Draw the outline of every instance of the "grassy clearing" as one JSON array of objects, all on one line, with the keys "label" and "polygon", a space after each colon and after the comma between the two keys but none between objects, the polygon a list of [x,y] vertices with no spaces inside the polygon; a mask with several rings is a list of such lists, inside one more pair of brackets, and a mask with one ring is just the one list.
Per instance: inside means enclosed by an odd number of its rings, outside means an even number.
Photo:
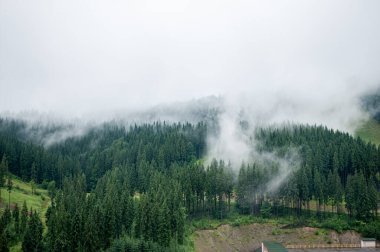
[{"label": "grassy clearing", "polygon": [[[12,210],[16,204],[18,204],[20,211],[25,200],[29,210],[31,209],[36,210],[39,214],[43,223],[44,227],[44,231],[46,232],[46,217],[45,217],[47,209],[51,202],[50,201],[47,190],[45,190],[36,186],[35,193],[32,193],[32,188],[30,184],[22,181],[14,176],[12,179],[13,184],[13,188],[10,197],[10,203]],[[1,195],[0,213],[1,215],[5,208],[9,203],[9,196],[8,192],[6,188],[1,188]],[[21,241],[15,245],[9,248],[11,252],[21,251]]]},{"label": "grassy clearing", "polygon": [[[32,188],[30,184],[26,183],[15,177],[13,177],[13,187],[12,191],[10,195],[10,204],[12,209],[17,203],[20,211],[25,200],[29,210],[31,209],[35,210],[39,213],[42,220],[45,225],[45,215],[48,207],[50,203],[50,198],[49,198],[47,190],[42,189],[37,187],[34,194],[32,194]],[[1,199],[0,214],[9,203],[9,196],[8,192],[6,188],[1,188]]]},{"label": "grassy clearing", "polygon": [[380,125],[376,120],[372,119],[371,119],[364,123],[356,130],[355,135],[359,137],[368,142],[371,142],[377,145],[379,145],[380,143]]}]

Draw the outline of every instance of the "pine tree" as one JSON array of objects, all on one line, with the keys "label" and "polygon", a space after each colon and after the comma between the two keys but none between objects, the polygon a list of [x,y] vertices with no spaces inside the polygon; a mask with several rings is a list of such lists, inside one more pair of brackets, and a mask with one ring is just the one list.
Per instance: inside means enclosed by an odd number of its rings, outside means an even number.
[{"label": "pine tree", "polygon": [[368,183],[368,193],[369,207],[372,212],[372,213],[373,216],[377,216],[377,210],[378,206],[379,194],[376,189],[375,183],[373,179],[370,179]]},{"label": "pine tree", "polygon": [[22,244],[22,250],[26,252],[33,251],[37,252],[38,251],[43,251],[43,241],[42,237],[43,231],[43,226],[40,218],[36,212],[32,213],[26,229]]},{"label": "pine tree", "polygon": [[31,168],[31,178],[30,182],[32,191],[32,194],[35,194],[35,189],[37,178],[37,174],[36,165],[34,161]]},{"label": "pine tree", "polygon": [[56,185],[55,181],[52,181],[48,183],[48,185],[47,190],[52,203],[53,203],[55,195],[56,195]]},{"label": "pine tree", "polygon": [[0,251],[9,251],[9,248],[10,238],[7,231],[6,230],[11,222],[12,220],[11,212],[9,208],[8,209],[8,205],[0,218]]},{"label": "pine tree", "polygon": [[331,200],[332,202],[331,206],[333,212],[334,202],[333,200],[334,196],[334,189],[335,183],[333,174],[330,169],[327,178],[327,183],[325,188],[327,196],[329,201]]},{"label": "pine tree", "polygon": [[364,176],[362,172],[358,172],[360,173],[356,174],[355,185],[354,190],[355,188],[355,203],[354,208],[356,213],[356,217],[363,220],[369,217],[370,215],[371,207],[369,203],[368,192],[368,190],[366,182]]},{"label": "pine tree", "polygon": [[25,200],[23,203],[23,205],[21,210],[20,227],[20,232],[21,236],[24,235],[27,225],[28,221],[28,210],[27,205]]},{"label": "pine tree", "polygon": [[2,223],[0,223],[0,251],[3,252],[7,252],[9,251],[9,247],[8,242],[9,244],[8,238],[5,231],[5,226],[2,225]]},{"label": "pine tree", "polygon": [[168,206],[167,205],[165,200],[160,207],[158,215],[158,219],[155,221],[158,221],[158,243],[166,247],[169,245],[170,241],[170,231],[171,233],[170,226],[170,218]]},{"label": "pine tree", "polygon": [[8,171],[7,186],[7,190],[9,194],[9,200],[8,205],[10,209],[11,190],[12,192],[13,186],[13,182],[11,176],[11,175]]},{"label": "pine tree", "polygon": [[298,192],[298,205],[297,207],[299,216],[301,214],[302,206],[303,202],[304,202],[309,199],[308,198],[309,193],[308,178],[307,178],[305,169],[303,169],[299,171],[298,176],[297,186]]},{"label": "pine tree", "polygon": [[315,171],[314,180],[314,192],[315,198],[317,202],[317,210],[318,214],[319,214],[321,210],[321,206],[323,198],[323,186],[320,174],[318,170]]},{"label": "pine tree", "polygon": [[343,191],[341,181],[339,176],[337,170],[335,170],[333,176],[333,183],[332,187],[333,193],[333,201],[336,207],[337,211],[338,214],[340,210],[340,204],[342,203],[343,195]]},{"label": "pine tree", "polygon": [[345,191],[345,195],[346,207],[351,218],[353,216],[355,207],[355,180],[354,176],[350,175],[349,175],[347,179],[346,187]]},{"label": "pine tree", "polygon": [[16,234],[19,235],[20,231],[20,213],[19,208],[17,203],[16,203],[12,214],[14,221],[14,225]]},{"label": "pine tree", "polygon": [[5,227],[9,224],[10,224],[12,220],[12,216],[11,211],[9,207],[6,207],[6,208],[2,216],[1,217],[1,224],[4,228]]},{"label": "pine tree", "polygon": [[2,160],[0,164],[0,204],[2,199],[1,194],[1,187],[4,187],[6,185],[5,182],[5,177],[8,172],[8,164],[7,159],[5,155],[3,155]]}]

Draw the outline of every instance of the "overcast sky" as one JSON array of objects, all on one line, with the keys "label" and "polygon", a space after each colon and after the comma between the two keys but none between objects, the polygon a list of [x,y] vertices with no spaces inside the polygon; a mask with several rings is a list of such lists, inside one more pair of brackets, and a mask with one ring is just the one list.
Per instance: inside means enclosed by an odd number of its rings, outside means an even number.
[{"label": "overcast sky", "polygon": [[[309,115],[305,120],[334,109],[338,110],[355,102],[357,97],[380,83],[380,0],[334,0],[264,1],[246,0],[123,0],[119,1],[81,0],[0,0],[0,111],[16,111],[31,110],[56,112],[77,116],[83,113],[119,109],[134,109],[162,103],[188,100],[210,95],[221,95],[229,98],[231,104],[242,102],[248,106],[269,106],[272,110],[281,110],[285,103],[291,107],[302,107],[303,114],[294,109],[295,119]],[[351,113],[351,108],[341,113]]]}]

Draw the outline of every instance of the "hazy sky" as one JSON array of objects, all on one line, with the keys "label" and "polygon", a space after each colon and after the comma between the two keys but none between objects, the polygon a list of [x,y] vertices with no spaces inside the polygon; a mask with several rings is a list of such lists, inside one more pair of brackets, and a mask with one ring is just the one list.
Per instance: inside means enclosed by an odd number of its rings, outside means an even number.
[{"label": "hazy sky", "polygon": [[[248,107],[255,107],[252,111],[259,111],[265,106],[270,107],[265,112],[287,109],[278,117],[294,115],[294,120],[311,118],[335,109],[346,115],[350,113],[358,95],[380,84],[380,0],[316,0],[282,1],[196,0],[123,0],[119,1],[81,0],[0,0],[0,111],[14,111],[31,110],[59,112],[77,116],[81,113],[117,109],[127,109],[167,102],[187,100],[210,95],[224,95],[232,105],[241,102]],[[302,114],[296,108],[302,108]]]}]

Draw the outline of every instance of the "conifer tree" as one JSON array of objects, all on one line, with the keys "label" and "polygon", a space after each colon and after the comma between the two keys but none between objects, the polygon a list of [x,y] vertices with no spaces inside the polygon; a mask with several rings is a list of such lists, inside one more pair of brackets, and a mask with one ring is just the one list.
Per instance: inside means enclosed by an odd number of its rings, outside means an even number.
[{"label": "conifer tree", "polygon": [[30,185],[31,183],[32,194],[36,194],[35,193],[37,178],[37,174],[36,165],[34,161],[31,168],[31,176]]},{"label": "conifer tree", "polygon": [[343,191],[340,177],[339,176],[337,170],[335,170],[333,176],[332,183],[334,183],[330,186],[332,186],[333,196],[333,204],[335,204],[337,211],[338,214],[340,210],[340,204],[342,203],[343,195]]},{"label": "conifer tree", "polygon": [[345,195],[346,207],[348,211],[350,217],[352,217],[354,213],[355,205],[355,177],[351,175],[349,175],[347,179],[346,187],[345,191]]},{"label": "conifer tree", "polygon": [[374,180],[371,178],[370,177],[368,184],[368,198],[369,208],[372,213],[372,215],[377,217],[377,211],[379,199],[379,193],[377,192]]},{"label": "conifer tree", "polygon": [[323,199],[323,186],[320,174],[318,170],[315,171],[314,180],[314,192],[315,198],[317,202],[317,210],[318,214],[319,214],[321,210],[321,206]]},{"label": "conifer tree", "polygon": [[34,252],[43,251],[44,247],[43,246],[43,236],[42,238],[43,230],[43,226],[40,218],[36,211],[34,213],[32,212],[29,220],[27,226],[23,240],[22,245],[22,250],[26,252],[32,251]]},{"label": "conifer tree", "polygon": [[19,208],[17,203],[16,203],[13,211],[12,216],[14,220],[14,225],[16,234],[19,235],[20,231],[20,213]]},{"label": "conifer tree", "polygon": [[5,180],[5,176],[7,175],[8,171],[8,164],[7,159],[5,155],[3,155],[2,160],[0,164],[0,204],[2,199],[1,194],[1,187],[4,187],[6,185]]},{"label": "conifer tree", "polygon": [[23,205],[21,210],[20,227],[20,232],[21,236],[23,236],[25,232],[27,226],[28,220],[28,210],[27,205],[25,200],[23,203]]},{"label": "conifer tree", "polygon": [[12,178],[10,173],[8,171],[7,184],[7,189],[9,197],[8,205],[10,209],[11,192],[13,188],[13,183]]}]

